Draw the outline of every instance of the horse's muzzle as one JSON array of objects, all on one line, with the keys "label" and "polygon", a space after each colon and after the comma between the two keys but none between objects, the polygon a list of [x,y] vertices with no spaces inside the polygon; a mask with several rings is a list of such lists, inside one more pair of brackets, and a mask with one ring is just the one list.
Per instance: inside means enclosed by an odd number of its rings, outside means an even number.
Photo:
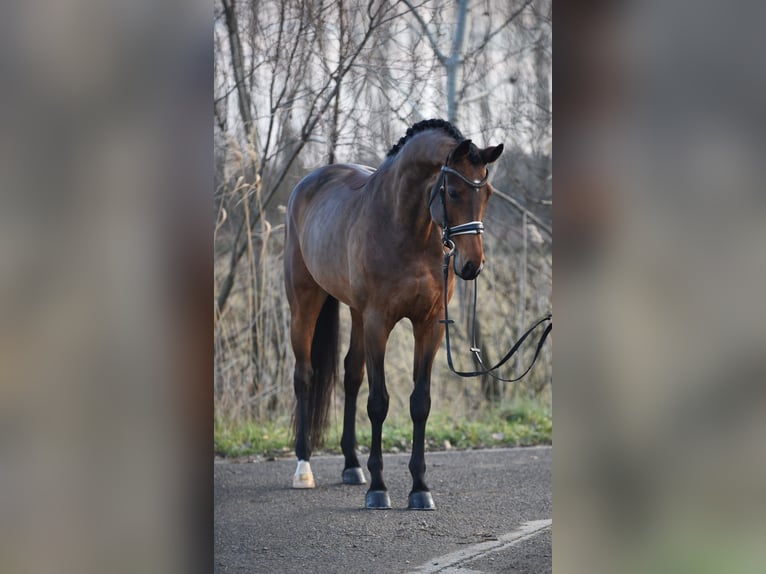
[{"label": "horse's muzzle", "polygon": [[465,280],[470,280],[474,279],[479,275],[483,268],[483,263],[477,267],[472,261],[467,261],[459,271],[456,267],[455,271],[458,276]]}]

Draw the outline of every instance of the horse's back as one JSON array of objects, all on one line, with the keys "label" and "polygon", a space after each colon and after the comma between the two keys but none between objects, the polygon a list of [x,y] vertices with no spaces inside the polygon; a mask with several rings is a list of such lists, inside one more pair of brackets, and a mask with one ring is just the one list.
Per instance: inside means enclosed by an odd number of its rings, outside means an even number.
[{"label": "horse's back", "polygon": [[301,244],[307,241],[325,243],[321,236],[326,236],[331,229],[333,234],[342,233],[358,206],[362,190],[369,179],[375,172],[374,168],[353,164],[333,164],[316,169],[304,177],[293,190],[288,201],[287,218],[288,238],[294,233],[296,239],[301,236]]},{"label": "horse's back", "polygon": [[333,164],[318,168],[306,175],[296,186],[291,194],[288,206],[289,213],[299,209],[304,205],[314,201],[333,198],[340,199],[348,199],[358,193],[365,185],[375,170],[369,167],[355,164]]},{"label": "horse's back", "polygon": [[349,303],[349,296],[342,287],[348,283],[348,257],[349,231],[359,207],[364,186],[375,172],[374,168],[353,164],[333,164],[316,169],[303,178],[293,190],[288,201],[285,258],[287,277],[305,269],[320,286],[344,302]]}]

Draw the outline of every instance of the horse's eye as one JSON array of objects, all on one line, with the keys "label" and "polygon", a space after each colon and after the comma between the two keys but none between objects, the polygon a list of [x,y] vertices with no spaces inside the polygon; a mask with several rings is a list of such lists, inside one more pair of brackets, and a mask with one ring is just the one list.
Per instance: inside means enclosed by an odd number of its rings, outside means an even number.
[{"label": "horse's eye", "polygon": [[460,196],[456,188],[450,188],[452,187],[448,188],[449,197],[456,200],[460,198]]}]

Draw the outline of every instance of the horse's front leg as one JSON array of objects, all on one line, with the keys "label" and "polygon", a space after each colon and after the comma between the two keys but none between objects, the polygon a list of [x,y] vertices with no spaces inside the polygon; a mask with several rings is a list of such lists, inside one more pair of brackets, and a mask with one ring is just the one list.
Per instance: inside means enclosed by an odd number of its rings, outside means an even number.
[{"label": "horse's front leg", "polygon": [[359,463],[356,451],[356,406],[358,393],[364,374],[364,337],[362,317],[358,312],[352,309],[351,311],[352,323],[349,350],[344,361],[344,382],[345,398],[343,431],[341,441],[342,451],[345,457],[345,463],[342,478],[343,484],[365,484],[366,480]]},{"label": "horse's front leg", "polygon": [[431,402],[430,389],[431,375],[434,358],[444,333],[444,327],[436,320],[414,324],[415,344],[415,353],[413,374],[414,382],[414,389],[410,398],[410,412],[413,423],[413,446],[409,467],[413,480],[412,490],[409,495],[408,508],[419,510],[435,510],[435,506],[432,496],[424,479],[426,468],[424,453],[426,424],[430,411]]},{"label": "horse's front leg", "polygon": [[372,435],[370,453],[367,465],[371,475],[370,486],[366,496],[365,506],[369,509],[386,509],[391,507],[390,500],[382,475],[383,468],[382,451],[382,426],[388,412],[389,404],[389,396],[386,388],[384,366],[385,349],[388,337],[393,326],[388,324],[383,317],[376,314],[364,314],[364,343],[369,385],[369,392],[367,410],[371,423]]}]

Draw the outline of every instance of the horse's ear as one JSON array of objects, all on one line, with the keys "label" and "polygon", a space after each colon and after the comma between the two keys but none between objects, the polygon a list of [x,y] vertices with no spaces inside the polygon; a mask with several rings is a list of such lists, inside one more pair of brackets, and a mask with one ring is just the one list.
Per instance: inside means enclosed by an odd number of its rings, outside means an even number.
[{"label": "horse's ear", "polygon": [[472,144],[472,140],[468,139],[465,139],[458,145],[452,153],[452,161],[457,160],[469,153]]},{"label": "horse's ear", "polygon": [[490,147],[480,150],[480,156],[484,164],[488,164],[492,163],[496,161],[503,151],[504,147],[502,143],[494,147]]}]

